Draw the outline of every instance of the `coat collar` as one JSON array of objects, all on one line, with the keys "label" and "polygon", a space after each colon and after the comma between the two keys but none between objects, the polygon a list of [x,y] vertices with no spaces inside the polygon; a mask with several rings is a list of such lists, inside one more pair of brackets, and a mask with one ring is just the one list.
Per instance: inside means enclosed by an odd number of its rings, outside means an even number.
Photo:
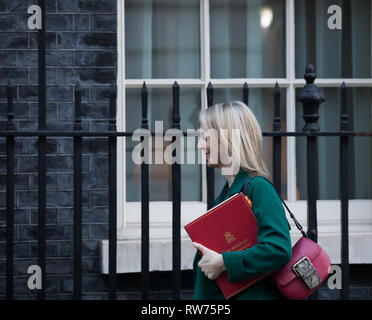
[{"label": "coat collar", "polygon": [[[224,200],[239,192],[240,192],[243,186],[249,178],[250,174],[246,171],[241,168],[240,169],[233,182],[230,188],[228,188],[228,184],[227,180],[222,190],[214,202],[214,206],[218,204]],[[226,194],[227,190],[228,192],[226,196]]]}]

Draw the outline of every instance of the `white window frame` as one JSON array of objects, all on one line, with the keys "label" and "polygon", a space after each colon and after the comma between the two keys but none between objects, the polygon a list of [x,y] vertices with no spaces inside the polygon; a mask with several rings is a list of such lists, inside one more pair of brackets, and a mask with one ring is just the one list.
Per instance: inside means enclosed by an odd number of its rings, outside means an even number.
[{"label": "white window frame", "polygon": [[[224,88],[241,87],[246,81],[250,88],[273,88],[277,81],[281,88],[286,88],[287,113],[287,131],[296,131],[296,93],[294,89],[305,86],[305,80],[295,78],[295,0],[286,0],[286,78],[212,79],[210,69],[210,39],[209,6],[210,0],[200,0],[200,44],[201,52],[200,57],[201,79],[176,79],[181,88],[188,87],[201,88],[201,108],[207,108],[206,89],[210,81],[214,88]],[[117,205],[118,219],[118,272],[131,272],[140,271],[140,264],[139,259],[135,264],[120,263],[120,257],[125,256],[124,260],[128,260],[128,249],[138,254],[141,235],[141,202],[126,202],[125,160],[125,137],[118,137],[118,171],[118,201]],[[148,88],[171,88],[175,79],[125,79],[125,12],[125,0],[118,0],[117,20],[118,24],[117,40],[118,46],[118,98],[117,127],[118,131],[125,131],[125,88],[141,88],[144,80]],[[350,262],[355,263],[372,263],[372,252],[368,254],[360,248],[362,241],[372,241],[372,200],[349,200]],[[318,241],[329,251],[332,263],[340,263],[340,200],[317,200],[318,224]],[[156,251],[171,243],[171,231],[172,201],[150,201],[149,207],[150,213],[150,230],[151,248]],[[296,200],[296,148],[295,137],[287,137],[287,192],[288,198],[286,202],[306,229],[307,223],[307,200]],[[202,165],[202,201],[181,201],[181,222],[182,226],[205,212],[207,208],[206,199],[206,167]],[[338,87],[344,82],[349,87],[372,87],[372,79],[323,79],[316,79],[316,86],[321,87]],[[182,239],[182,269],[190,269],[194,252],[182,227],[181,233]],[[150,259],[150,270],[171,270],[171,258],[166,261],[158,261],[154,258]],[[292,222],[292,230],[291,235],[294,242],[300,235]],[[103,240],[102,255],[107,257],[107,241]],[[102,272],[108,271],[105,257],[102,262]]]}]

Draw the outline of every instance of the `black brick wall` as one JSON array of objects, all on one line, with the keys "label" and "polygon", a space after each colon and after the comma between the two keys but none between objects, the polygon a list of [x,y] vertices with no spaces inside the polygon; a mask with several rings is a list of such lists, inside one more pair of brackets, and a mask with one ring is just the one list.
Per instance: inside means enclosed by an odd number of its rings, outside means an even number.
[{"label": "black brick wall", "polygon": [[[89,131],[108,129],[109,105],[108,100],[109,84],[116,80],[117,68],[116,0],[46,0],[46,60],[47,130],[73,130],[74,100],[74,87],[79,81],[82,89],[82,129]],[[5,130],[7,113],[6,86],[10,78],[14,86],[14,106],[16,130],[38,130],[38,31],[27,29],[28,7],[38,2],[29,0],[0,0],[0,130]],[[47,244],[46,285],[47,299],[72,299],[73,281],[72,239],[73,229],[73,147],[72,138],[47,138],[47,218]],[[106,278],[99,273],[99,240],[108,237],[108,171],[106,138],[91,139],[85,138],[83,147],[83,298],[105,298],[107,290]],[[37,294],[27,289],[27,267],[37,263],[38,207],[37,142],[36,138],[16,138],[15,189],[15,293],[16,299],[35,299]],[[5,264],[6,184],[5,139],[0,137],[0,298],[5,296]]]},{"label": "black brick wall", "polygon": [[[47,130],[73,130],[74,87],[79,80],[82,90],[82,119],[83,129],[89,131],[106,129],[109,109],[108,100],[109,84],[116,79],[117,68],[116,17],[116,0],[46,0],[46,31]],[[6,128],[6,84],[10,78],[15,86],[14,95],[15,124],[17,130],[36,130],[38,115],[38,42],[37,31],[29,31],[27,27],[28,5],[37,4],[37,0],[0,0],[0,131]],[[72,259],[73,207],[72,138],[54,138],[47,139],[47,267],[46,291],[48,299],[71,299],[73,290]],[[107,299],[107,277],[101,275],[99,269],[99,241],[108,236],[108,178],[107,147],[105,138],[91,139],[85,138],[83,147],[83,299]],[[35,138],[16,138],[15,188],[15,298],[20,299],[36,299],[36,294],[27,289],[27,267],[37,263],[38,214],[37,209],[38,184],[37,165],[37,142]],[[0,299],[5,297],[5,262],[6,184],[5,139],[0,137]],[[372,299],[372,284],[371,265],[351,266],[351,283],[350,298],[355,299]],[[118,299],[139,299],[140,274],[118,275]],[[152,299],[171,299],[171,272],[156,272],[151,274]],[[190,299],[192,295],[192,271],[182,271],[182,298]],[[340,291],[330,290],[324,286],[319,290],[321,299],[338,299]]]}]

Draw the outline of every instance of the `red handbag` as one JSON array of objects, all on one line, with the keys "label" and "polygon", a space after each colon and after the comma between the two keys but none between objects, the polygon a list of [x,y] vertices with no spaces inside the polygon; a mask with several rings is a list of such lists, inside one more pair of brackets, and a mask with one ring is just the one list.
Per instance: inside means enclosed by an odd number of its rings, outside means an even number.
[{"label": "red handbag", "polygon": [[[284,267],[279,270],[274,272],[272,276],[276,284],[278,290],[287,298],[297,300],[305,299],[318,289],[324,281],[328,278],[331,264],[329,256],[319,244],[309,239],[299,222],[296,219],[285,203],[277,189],[271,181],[263,177],[273,186],[296,226],[303,235],[292,248],[292,256],[289,262]],[[244,186],[246,186],[253,177],[251,177]]]}]

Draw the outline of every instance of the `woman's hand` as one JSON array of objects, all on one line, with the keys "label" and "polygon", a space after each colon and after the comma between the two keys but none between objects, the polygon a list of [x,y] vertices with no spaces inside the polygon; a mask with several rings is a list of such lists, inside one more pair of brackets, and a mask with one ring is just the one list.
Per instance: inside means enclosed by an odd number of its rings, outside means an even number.
[{"label": "woman's hand", "polygon": [[193,246],[202,253],[202,258],[199,262],[198,265],[201,269],[205,276],[212,280],[213,280],[217,279],[222,272],[226,270],[225,267],[222,255],[214,251],[207,248],[199,243],[193,242]]}]

